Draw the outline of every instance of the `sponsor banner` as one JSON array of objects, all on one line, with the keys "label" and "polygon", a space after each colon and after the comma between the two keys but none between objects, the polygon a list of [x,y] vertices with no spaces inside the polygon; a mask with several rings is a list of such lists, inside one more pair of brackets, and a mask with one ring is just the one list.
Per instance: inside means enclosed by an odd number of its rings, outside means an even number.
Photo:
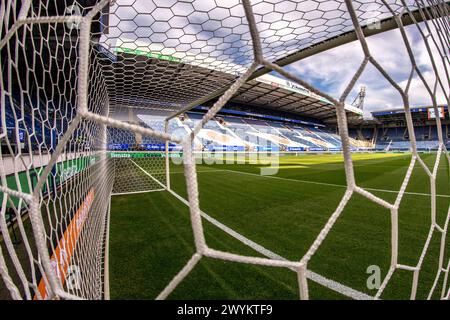
[{"label": "sponsor banner", "polygon": [[[140,144],[139,146],[144,149],[146,150],[153,151],[165,151],[165,144]],[[169,145],[169,149],[170,151],[170,147]]]},{"label": "sponsor banner", "polygon": [[330,148],[327,150],[332,151],[340,151],[343,149],[339,148]]},{"label": "sponsor banner", "polygon": [[[108,152],[108,157],[113,158],[146,158],[159,157],[163,158],[166,156],[165,152],[110,152],[109,154]],[[169,157],[182,157],[182,153],[181,152],[177,152],[173,153],[173,152],[168,154]]]},{"label": "sponsor banner", "polygon": [[208,146],[208,150],[211,151],[245,151],[245,147],[243,146]]},{"label": "sponsor banner", "polygon": [[57,164],[56,167],[57,179],[58,185],[64,182],[98,161],[98,156],[89,156],[91,157],[86,157],[70,160]]},{"label": "sponsor banner", "polygon": [[272,75],[268,74],[266,74],[266,75],[258,77],[256,80],[260,82],[268,84],[274,87],[280,87],[287,90],[296,92],[306,96],[310,96],[310,91],[302,86],[284,79],[276,77]]},{"label": "sponsor banner", "polygon": [[151,59],[165,60],[180,63],[181,61],[182,60],[178,58],[173,56],[165,55],[158,53],[150,52],[145,50],[126,48],[128,47],[117,47],[116,49],[115,47],[115,52],[131,54],[132,55],[144,56]]},{"label": "sponsor banner", "polygon": [[[140,144],[138,145],[140,149],[142,149],[150,151],[165,151],[165,145],[166,144],[163,143],[159,144]],[[137,145],[123,144],[108,144],[108,150],[126,151],[134,148],[131,148]],[[173,144],[169,144],[169,151],[177,151],[182,150],[182,147],[178,145]]]},{"label": "sponsor banner", "polygon": [[[54,168],[55,177],[50,176],[47,183],[44,184],[41,191],[44,196],[49,193],[48,186],[51,191],[54,184],[57,187],[66,181],[95,163],[99,160],[99,156],[86,156],[57,163]],[[15,174],[11,174],[6,177],[7,185],[11,190],[19,190],[26,193],[30,193],[30,182],[32,190],[36,184],[41,173],[46,168],[43,166],[29,171],[29,179],[26,171],[19,172],[17,175],[18,179],[17,180]],[[19,199],[15,197],[11,197],[12,202],[17,206]],[[6,206],[10,207],[11,205],[8,200]],[[2,196],[2,192],[0,192],[0,196]],[[20,188],[19,187],[17,181],[19,182]]]},{"label": "sponsor banner", "polygon": [[261,146],[257,146],[256,149],[256,151],[275,151],[273,152],[279,151],[279,148],[277,147],[269,147]]},{"label": "sponsor banner", "polygon": [[[145,145],[141,145],[144,149],[148,150],[152,150],[165,151],[165,144],[147,144]],[[173,149],[173,146],[169,146],[169,150]]]},{"label": "sponsor banner", "polygon": [[[150,151],[165,151],[165,144],[140,144],[139,146],[144,149]],[[182,150],[182,146],[177,145],[173,144],[169,144],[169,146],[168,150],[171,151],[178,151]]]},{"label": "sponsor banner", "polygon": [[108,156],[111,158],[132,158],[132,154],[130,153],[123,153],[113,152],[108,154]]},{"label": "sponsor banner", "polygon": [[317,94],[302,86],[298,84],[285,79],[280,78],[269,74],[266,74],[255,79],[257,81],[271,85],[273,87],[277,87],[282,88],[289,91],[298,93],[302,95],[316,99],[329,105],[333,104],[329,100]]},{"label": "sponsor banner", "polygon": [[[306,96],[311,96],[311,92],[307,89],[295,83],[285,80],[285,85],[282,87],[286,88],[290,88],[291,90]],[[317,94],[316,96],[318,97]]]},{"label": "sponsor banner", "polygon": [[324,148],[315,147],[311,147],[310,146],[309,151],[326,151],[326,149]]},{"label": "sponsor banner", "polygon": [[125,144],[111,143],[112,144],[108,144],[108,150],[127,150],[129,148],[129,144]]},{"label": "sponsor banner", "polygon": [[[87,218],[95,196],[94,189],[91,189],[88,193],[73,217],[63,234],[51,257],[50,262],[54,272],[60,281],[62,285],[64,285],[69,267],[82,229]],[[48,298],[48,289],[44,279],[41,279],[38,289],[43,299]]]},{"label": "sponsor banner", "polygon": [[305,151],[305,148],[303,147],[287,147],[287,151]]}]

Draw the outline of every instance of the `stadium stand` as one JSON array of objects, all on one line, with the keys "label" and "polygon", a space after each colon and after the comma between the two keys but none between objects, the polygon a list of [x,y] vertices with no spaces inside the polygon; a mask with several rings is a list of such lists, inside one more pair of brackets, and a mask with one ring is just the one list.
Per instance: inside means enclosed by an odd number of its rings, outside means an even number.
[{"label": "stadium stand", "polygon": [[[6,135],[9,143],[14,148],[29,150],[33,152],[51,152],[56,145],[59,138],[69,125],[66,118],[55,112],[49,112],[45,114],[40,114],[41,118],[39,122],[33,121],[30,115],[32,109],[31,105],[42,105],[41,101],[34,97],[27,103],[20,105],[17,93],[12,96],[5,96],[5,128],[2,124],[2,133],[6,131]],[[2,151],[6,146],[6,140],[2,140]],[[47,107],[51,110],[57,109],[51,105]]]},{"label": "stadium stand", "polygon": [[[342,146],[339,136],[331,126],[320,126],[313,124],[298,124],[284,115],[275,121],[267,118],[277,118],[273,112],[268,116],[254,112],[252,116],[220,114],[205,124],[198,137],[196,144],[196,151],[261,151],[265,150],[276,151],[340,151]],[[60,132],[64,131],[68,123],[56,114],[49,114],[44,121],[34,125],[28,111],[29,105],[20,106],[17,97],[13,96],[5,98],[5,131],[12,147],[46,153],[51,146],[56,144]],[[376,121],[366,123],[365,127],[350,126],[349,131],[351,146],[353,150],[394,151],[408,151],[410,147],[409,135],[400,111],[373,112]],[[151,137],[137,135],[121,129],[108,128],[108,146],[110,150],[164,150],[165,146],[162,140]],[[418,150],[429,151],[438,149],[437,130],[432,120],[428,119],[427,107],[412,109],[416,124],[419,120],[423,124],[414,127]],[[164,121],[169,112],[156,110],[137,112],[131,117],[125,109],[117,111],[115,116],[131,123],[136,123],[160,132],[164,132]],[[201,112],[188,112],[171,120],[168,129],[169,133],[182,137],[189,133],[200,120],[207,108],[200,108]],[[448,124],[444,120],[442,126],[445,143],[450,145]],[[448,116],[448,107],[444,106],[444,116]],[[35,98],[30,104],[39,104],[39,100]],[[80,131],[78,140],[82,140],[83,133]],[[180,147],[172,144],[171,148]],[[18,138],[14,132],[19,132]],[[19,130],[13,130],[18,126]]]}]

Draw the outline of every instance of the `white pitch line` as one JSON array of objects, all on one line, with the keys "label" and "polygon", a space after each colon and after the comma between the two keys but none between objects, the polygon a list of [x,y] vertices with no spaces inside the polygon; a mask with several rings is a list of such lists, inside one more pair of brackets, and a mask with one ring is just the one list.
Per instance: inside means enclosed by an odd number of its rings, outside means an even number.
[{"label": "white pitch line", "polygon": [[161,190],[167,190],[167,187],[161,182],[154,177],[143,168],[137,164],[134,160],[130,159],[131,162],[135,165],[142,171],[158,184],[164,189]]},{"label": "white pitch line", "polygon": [[[351,298],[358,300],[373,300],[373,297],[335,281],[327,278],[310,270],[307,270],[307,274],[308,279],[336,292]],[[230,228],[210,216],[204,212],[200,211],[203,218],[223,231],[251,248],[257,252],[269,258],[274,259],[287,261],[289,260],[256,243]],[[189,206],[189,202],[171,189],[165,189],[170,193],[187,206]],[[135,162],[131,160],[136,166],[151,178],[157,182],[162,186],[165,186],[144,169]],[[203,172],[211,172],[209,170]],[[230,170],[222,170],[226,172]]]},{"label": "white pitch line", "polygon": [[[210,170],[198,170],[195,172],[200,173],[216,172],[220,172],[229,171],[225,169],[212,169]],[[170,174],[184,174],[184,171],[171,171]]]},{"label": "white pitch line", "polygon": [[126,195],[136,194],[147,193],[155,192],[159,191],[163,191],[166,189],[154,189],[150,190],[138,191],[127,192],[111,193],[111,196]]},{"label": "white pitch line", "polygon": [[[346,188],[346,185],[329,183],[315,181],[296,179],[273,176],[263,175],[252,173],[241,171],[225,169],[217,169],[212,170],[200,170],[196,172],[199,173],[222,172],[229,172],[249,175],[268,178],[298,182],[310,184],[322,185],[334,187]],[[363,189],[373,191],[398,194],[398,191],[394,190],[383,189],[373,188],[362,187]],[[404,194],[424,196],[431,196],[431,194],[426,193],[408,192],[404,192]],[[450,198],[450,195],[435,194],[437,197]],[[171,172],[171,174],[180,174],[185,173],[181,171],[179,172]]]},{"label": "white pitch line", "polygon": [[[275,176],[263,175],[252,173],[240,171],[232,170],[222,170],[224,171],[241,174],[261,177],[264,178],[268,178],[281,180],[297,182],[311,184],[322,185],[336,187],[347,188],[347,186],[345,185],[329,183],[313,181],[297,179],[279,177]],[[360,187],[366,190],[375,191],[398,194],[398,191],[393,190],[370,188]],[[424,196],[431,196],[431,194],[424,193],[410,192],[404,192],[404,194]],[[450,195],[446,195],[436,194],[437,198],[438,197],[450,198]]]}]

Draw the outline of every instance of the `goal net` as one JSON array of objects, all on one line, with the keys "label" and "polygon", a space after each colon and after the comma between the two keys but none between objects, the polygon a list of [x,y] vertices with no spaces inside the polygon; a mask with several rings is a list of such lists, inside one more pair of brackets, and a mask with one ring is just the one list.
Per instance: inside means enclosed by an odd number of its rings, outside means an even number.
[{"label": "goal net", "polygon": [[[203,257],[241,263],[291,269],[297,274],[300,299],[308,299],[310,281],[324,285],[324,280],[310,271],[308,265],[352,198],[357,194],[388,210],[391,218],[390,267],[375,295],[369,296],[354,291],[328,287],[352,298],[381,298],[384,290],[396,272],[402,270],[411,273],[410,297],[415,300],[423,263],[428,255],[431,238],[439,238],[440,245],[436,260],[435,280],[428,293],[428,298],[450,299],[450,283],[448,279],[450,264],[447,236],[450,214],[446,212],[444,222],[436,219],[436,180],[438,169],[450,161],[440,119],[436,117],[439,146],[434,166],[430,169],[418,153],[410,107],[411,83],[419,82],[438,115],[437,96],[443,96],[449,104],[449,3],[444,0],[297,1],[229,0],[224,1],[94,0],[90,1],[4,0],[0,6],[0,59],[1,151],[0,272],[3,284],[0,288],[0,299],[108,299],[108,232],[111,195],[171,190],[169,157],[182,156],[189,208],[196,252],[157,298],[166,299]],[[329,219],[300,260],[289,261],[245,240],[236,232],[209,217],[201,210],[194,153],[199,132],[248,81],[268,72],[276,73],[330,102],[335,110],[344,159],[347,189],[337,208],[330,211]],[[355,179],[347,122],[346,101],[362,74],[369,66],[377,71],[402,99],[412,151],[411,162],[395,200],[389,203],[358,184]],[[351,80],[335,98],[283,67],[294,61],[353,40],[358,41],[363,58],[358,69],[353,71]],[[429,233],[416,264],[407,266],[399,261],[399,233],[398,212],[414,168],[423,171],[430,183],[431,200]],[[401,84],[372,54],[365,37],[393,29],[400,31],[410,69],[410,77]],[[206,243],[202,223],[205,218],[259,252],[253,257],[213,249]],[[178,131],[172,125],[183,112],[213,99],[217,100],[203,117],[192,126]],[[413,28],[424,47],[425,56],[416,56],[407,27]],[[142,110],[161,111],[162,121],[155,121]],[[422,66],[423,62],[429,66],[425,76]]]}]

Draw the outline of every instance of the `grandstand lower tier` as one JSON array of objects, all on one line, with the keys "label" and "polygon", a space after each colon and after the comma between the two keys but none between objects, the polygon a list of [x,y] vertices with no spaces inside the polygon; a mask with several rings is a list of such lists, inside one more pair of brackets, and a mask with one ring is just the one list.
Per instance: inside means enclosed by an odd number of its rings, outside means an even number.
[{"label": "grandstand lower tier", "polygon": [[[203,125],[194,141],[194,151],[226,152],[337,152],[342,150],[341,138],[335,129],[317,125],[292,123],[287,118],[285,122],[265,119],[261,114],[261,118],[251,117],[241,117],[226,115],[219,115]],[[390,128],[375,127],[360,129],[349,129],[351,151],[409,151],[411,147],[407,129],[402,127]],[[164,142],[155,138],[142,136],[119,129],[108,128],[108,150],[137,151],[165,151],[166,146]],[[180,116],[172,119],[168,123],[167,132],[179,138],[189,135],[201,121],[203,114],[195,112],[188,112]],[[437,150],[439,145],[435,126],[415,126],[415,133],[417,149],[421,151]],[[165,132],[165,124],[166,114],[141,113],[142,111],[136,113],[134,118],[127,120],[159,132]],[[169,143],[169,151],[176,151],[181,149],[180,145]],[[443,132],[448,132],[447,125],[442,125]],[[447,146],[450,142],[446,134],[444,140]]]},{"label": "grandstand lower tier", "polygon": [[[194,142],[194,151],[222,152],[226,151],[243,152],[268,152],[320,152],[324,151],[335,152],[342,150],[342,142],[336,128],[317,121],[304,121],[292,118],[275,117],[256,112],[248,113],[225,109],[225,110],[203,125]],[[62,127],[67,127],[70,123],[58,121],[57,117],[49,119],[48,124],[40,127],[35,126],[30,116],[22,110],[15,98],[5,100],[6,138],[2,140],[2,154],[7,155],[12,148],[23,153],[51,153],[61,138]],[[411,147],[408,130],[404,122],[396,126],[390,117],[384,116],[379,123],[373,122],[370,126],[349,128],[350,144],[352,151],[364,150],[383,151],[409,151]],[[122,129],[107,127],[107,146],[109,150],[130,150],[165,151],[166,147],[165,142],[154,137],[144,136]],[[114,117],[126,122],[133,123],[161,132],[166,131],[165,119],[171,114],[166,111],[135,109],[124,108],[115,112]],[[197,109],[180,115],[168,121],[167,132],[179,139],[191,134],[194,127],[198,126],[207,108],[195,108]],[[439,142],[436,123],[427,121],[422,114],[421,124],[413,126],[417,149],[421,151],[438,150]],[[448,121],[443,118],[442,130],[443,140],[446,146],[450,146],[450,133]],[[87,138],[82,130],[75,132],[75,138],[70,143],[71,148],[84,143]],[[176,151],[181,149],[180,145],[169,143],[169,151]],[[13,114],[23,114],[23,121],[16,123]],[[420,115],[416,111],[415,118]]]}]

